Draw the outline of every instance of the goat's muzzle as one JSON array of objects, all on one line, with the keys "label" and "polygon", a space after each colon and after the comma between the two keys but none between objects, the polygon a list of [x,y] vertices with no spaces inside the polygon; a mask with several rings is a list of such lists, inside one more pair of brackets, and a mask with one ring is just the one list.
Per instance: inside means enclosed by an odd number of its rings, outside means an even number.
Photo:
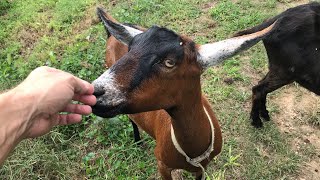
[{"label": "goat's muzzle", "polygon": [[114,74],[108,70],[104,73],[98,78],[92,82],[92,83],[94,87],[94,93],[92,93],[96,96],[97,102],[94,106],[92,106],[93,113],[99,116],[104,117],[113,117],[119,114],[123,113],[123,107],[124,109],[126,103],[126,99],[125,95],[120,89],[116,81],[115,82]]},{"label": "goat's muzzle", "polygon": [[97,102],[93,107],[92,105],[92,112],[97,115],[101,117],[108,118],[113,117],[117,115],[122,113],[123,109],[125,106],[125,102],[123,98],[119,97],[119,95],[115,94],[114,94],[111,92],[100,86],[96,86],[95,84],[95,90],[93,94],[96,96]]}]

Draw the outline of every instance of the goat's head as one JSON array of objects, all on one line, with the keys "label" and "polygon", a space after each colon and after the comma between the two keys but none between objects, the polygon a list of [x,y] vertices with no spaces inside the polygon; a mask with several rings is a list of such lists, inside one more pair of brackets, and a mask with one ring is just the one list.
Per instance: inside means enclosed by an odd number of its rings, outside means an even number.
[{"label": "goat's head", "polygon": [[[161,109],[168,109],[173,108],[182,101],[185,96],[200,96],[200,76],[204,69],[217,64],[223,60],[241,51],[250,47],[256,43],[273,28],[271,27],[261,32],[253,34],[230,39],[211,44],[199,45],[195,43],[187,37],[181,36],[168,29],[154,26],[147,30],[143,31],[118,23],[105,13],[102,9],[98,8],[98,15],[103,22],[106,29],[117,39],[129,47],[129,51],[119,60],[103,74],[93,82],[97,99],[97,103],[93,108],[93,112],[98,115],[104,117],[111,117],[121,113],[129,114]],[[191,94],[195,92],[199,94]]]}]

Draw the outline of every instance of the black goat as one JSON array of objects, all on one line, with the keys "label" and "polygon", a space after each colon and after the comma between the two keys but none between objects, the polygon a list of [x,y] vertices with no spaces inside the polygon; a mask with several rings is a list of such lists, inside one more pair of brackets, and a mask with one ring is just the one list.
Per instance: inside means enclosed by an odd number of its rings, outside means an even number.
[{"label": "black goat", "polygon": [[313,3],[298,6],[287,10],[274,18],[270,19],[259,25],[250,29],[239,32],[234,36],[239,36],[259,31],[267,27],[276,21],[278,21],[272,33],[264,38],[263,41],[269,60],[269,71],[265,77],[255,86],[252,89],[252,108],[250,116],[252,120],[252,125],[256,127],[262,127],[263,124],[260,118],[261,117],[266,120],[270,120],[268,112],[266,108],[266,98],[267,94],[283,86],[291,83],[295,81],[302,86],[320,96],[320,3],[313,2]]}]

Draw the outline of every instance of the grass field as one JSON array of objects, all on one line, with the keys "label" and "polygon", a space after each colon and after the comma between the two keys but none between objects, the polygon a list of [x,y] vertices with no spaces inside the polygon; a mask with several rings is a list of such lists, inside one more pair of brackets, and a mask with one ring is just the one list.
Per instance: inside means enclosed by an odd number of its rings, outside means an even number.
[{"label": "grass field", "polygon": [[[148,28],[155,24],[169,28],[179,33],[190,36],[198,43],[214,42],[231,36],[237,31],[254,26],[290,7],[309,2],[308,0],[210,0],[113,0],[109,1],[93,0],[1,0],[0,5],[0,92],[10,88],[23,80],[33,68],[46,65],[70,72],[88,81],[92,81],[104,71],[106,32],[94,13],[96,6],[104,6],[119,22],[131,22]],[[268,67],[266,54],[261,42],[249,50],[230,59],[218,67],[210,68],[202,77],[203,91],[209,99],[222,127],[224,140],[223,151],[209,166],[207,173],[208,179],[320,179],[320,98],[294,84],[285,87],[271,94],[268,98],[268,106],[272,121],[266,123],[263,129],[256,130],[250,125],[249,116],[251,105],[251,88],[266,74]],[[156,168],[156,162],[152,152],[156,142],[143,133],[143,147],[133,144],[131,125],[125,115],[110,119],[102,119],[92,115],[83,118],[83,123],[66,127],[58,127],[44,137],[23,141],[15,150],[0,170],[0,179],[159,179]],[[190,174],[184,174],[185,179],[190,179]]]}]

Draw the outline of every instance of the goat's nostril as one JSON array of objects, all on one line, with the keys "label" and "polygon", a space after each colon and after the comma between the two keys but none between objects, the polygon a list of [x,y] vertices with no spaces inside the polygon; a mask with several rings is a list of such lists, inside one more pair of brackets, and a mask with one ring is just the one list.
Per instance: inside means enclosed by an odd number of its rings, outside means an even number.
[{"label": "goat's nostril", "polygon": [[105,92],[103,88],[96,87],[95,86],[93,95],[97,97],[98,97],[104,94]]}]

